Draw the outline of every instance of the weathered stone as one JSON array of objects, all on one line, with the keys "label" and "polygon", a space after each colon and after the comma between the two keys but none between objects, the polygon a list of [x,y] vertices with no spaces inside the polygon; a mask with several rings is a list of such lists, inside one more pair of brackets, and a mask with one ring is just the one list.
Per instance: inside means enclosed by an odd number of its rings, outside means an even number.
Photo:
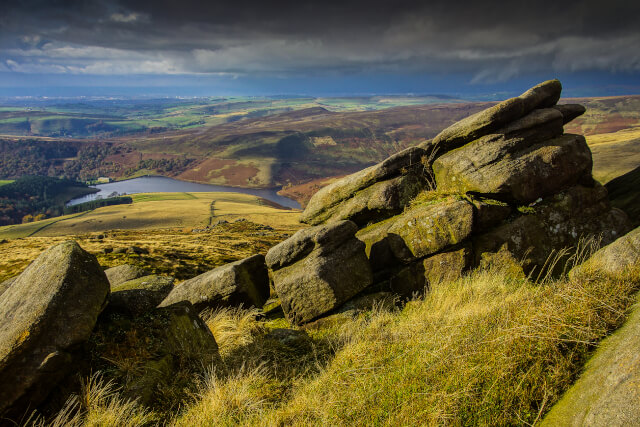
[{"label": "weathered stone", "polygon": [[461,248],[437,254],[427,258],[422,261],[424,275],[430,287],[443,282],[453,281],[461,277],[464,272],[469,268],[472,260],[471,245],[467,244]]},{"label": "weathered stone", "polygon": [[514,258],[513,254],[508,250],[505,243],[497,252],[485,252],[481,254],[478,269],[488,271],[498,271],[505,276],[514,279],[520,279],[524,280],[526,277],[520,262]]},{"label": "weathered stone", "polygon": [[15,276],[15,277],[10,278],[0,283],[0,296],[10,287],[17,278],[19,276]]},{"label": "weathered stone", "polygon": [[404,174],[412,174],[424,167],[420,161],[426,152],[420,147],[410,147],[388,158],[382,162],[339,180],[319,190],[310,200],[300,218],[301,222],[315,225],[321,223],[324,217],[330,216],[324,212],[330,210],[343,201],[351,198],[357,192],[379,182]]},{"label": "weathered stone", "polygon": [[472,230],[474,214],[473,206],[466,200],[447,199],[437,203],[418,205],[408,210],[394,219],[393,224],[387,229],[390,237],[389,243],[392,251],[398,259],[420,258],[438,252],[447,247],[461,242],[471,234]]},{"label": "weathered stone", "polygon": [[467,146],[439,158],[433,166],[439,191],[462,192],[471,192],[506,201],[526,204],[574,185],[586,177],[590,177],[592,162],[591,153],[583,136],[567,134],[551,140],[539,143],[517,152],[507,153],[502,157],[494,155],[501,151],[487,143],[486,157],[484,149],[474,152]]},{"label": "weathered stone", "polygon": [[603,341],[587,364],[584,371],[575,383],[551,409],[540,425],[544,426],[625,426],[640,425],[640,354],[638,350],[640,343],[640,303],[635,308],[621,329]]},{"label": "weathered stone", "polygon": [[136,279],[143,276],[148,275],[148,272],[144,269],[138,266],[127,264],[126,264],[113,267],[105,270],[106,278],[107,276],[112,288],[130,280]]},{"label": "weathered stone", "polygon": [[411,173],[384,181],[378,182],[356,193],[352,197],[333,207],[325,210],[317,215],[310,223],[315,224],[345,220],[350,220],[361,226],[365,225],[370,222],[376,222],[400,213],[409,202],[413,198],[425,188],[426,182],[422,174]]},{"label": "weathered stone", "polygon": [[141,404],[150,404],[160,389],[173,382],[175,373],[191,365],[197,368],[221,362],[217,344],[210,330],[198,315],[196,310],[191,303],[185,301],[170,306],[154,309],[134,318],[123,316],[115,312],[107,313],[101,317],[91,340],[91,347],[89,353],[94,358],[90,365],[107,372],[113,359],[113,352],[122,347],[127,349],[116,354],[121,364],[133,364],[136,368],[129,371],[127,380],[123,385],[122,393],[125,397],[138,399]]},{"label": "weathered stone", "polygon": [[189,301],[199,310],[210,307],[227,307],[231,306],[262,307],[268,298],[270,293],[269,284],[269,278],[263,255],[255,255],[248,258],[225,265],[188,280],[176,286],[162,302],[159,306],[167,306],[182,301]]},{"label": "weathered stone", "polygon": [[354,237],[357,226],[348,220],[298,231],[294,236],[271,249],[267,255],[267,263],[273,271],[274,286],[280,298],[283,309],[290,322],[301,324],[314,319],[334,309],[371,284],[372,278],[370,265],[365,253],[365,245]]},{"label": "weathered stone", "polygon": [[109,301],[108,309],[126,313],[136,316],[152,310],[166,298],[173,288],[174,277],[170,277],[154,275],[150,275],[127,281],[117,286],[112,286]]},{"label": "weathered stone", "polygon": [[327,226],[320,226],[312,227],[300,230],[288,239],[271,248],[266,255],[266,262],[269,268],[276,270],[285,266],[293,263],[305,257],[315,249],[322,249],[328,251],[340,245],[351,238],[357,230],[356,224],[350,221],[340,221]]},{"label": "weathered stone", "polygon": [[551,80],[542,83],[530,89],[519,97],[509,99],[487,109],[466,118],[445,129],[433,139],[433,143],[438,146],[440,155],[451,150],[462,146],[474,140],[491,133],[505,125],[522,117],[537,108],[547,108],[553,106],[560,97],[562,88],[559,80]]},{"label": "weathered stone", "polygon": [[576,118],[582,115],[586,112],[586,108],[582,105],[578,104],[561,104],[559,105],[555,105],[553,108],[559,111],[563,116],[563,124],[569,123]]},{"label": "weathered stone", "polygon": [[95,257],[81,249],[74,241],[68,241],[49,248],[33,261],[5,292],[0,300],[0,396],[0,413],[8,411],[19,414],[28,407],[35,407],[74,366],[71,361],[74,348],[88,338],[99,314],[104,307],[109,291],[109,283]]},{"label": "weathered stone", "polygon": [[614,275],[623,273],[627,270],[636,269],[640,266],[640,226],[597,251],[584,263],[572,269],[570,273],[571,276],[583,273],[596,272],[601,272]]},{"label": "weathered stone", "polygon": [[[535,268],[539,271],[553,251],[574,247],[579,243],[581,237],[602,237],[604,244],[608,244],[628,231],[631,227],[628,218],[622,211],[610,207],[605,189],[600,184],[592,188],[581,186],[576,186],[548,198],[531,209],[529,213],[521,216],[516,219],[474,239],[474,265],[478,265],[482,255],[487,252],[497,252],[503,246],[513,255],[514,259],[522,261],[524,271],[528,274]],[[561,261],[555,266],[561,270],[565,267]]]}]

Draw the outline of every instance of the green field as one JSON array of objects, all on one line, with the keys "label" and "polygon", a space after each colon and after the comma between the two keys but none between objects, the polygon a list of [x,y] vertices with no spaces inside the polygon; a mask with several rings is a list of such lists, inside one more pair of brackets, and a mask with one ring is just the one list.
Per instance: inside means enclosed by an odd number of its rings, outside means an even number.
[{"label": "green field", "polygon": [[14,182],[14,180],[0,180],[0,186],[8,184]]}]

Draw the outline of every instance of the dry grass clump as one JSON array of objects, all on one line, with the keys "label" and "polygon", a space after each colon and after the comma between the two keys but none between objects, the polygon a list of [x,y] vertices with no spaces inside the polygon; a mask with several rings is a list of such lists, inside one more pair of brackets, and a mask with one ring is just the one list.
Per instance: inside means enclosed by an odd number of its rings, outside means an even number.
[{"label": "dry grass clump", "polygon": [[215,338],[220,350],[221,356],[227,356],[236,350],[253,342],[257,336],[265,331],[264,323],[257,320],[260,313],[257,309],[229,308],[221,308],[216,310],[208,309],[199,314],[211,331]]},{"label": "dry grass clump", "polygon": [[63,408],[54,419],[46,421],[35,415],[24,424],[36,427],[52,426],[56,427],[60,426],[71,427],[81,426],[92,427],[120,426],[125,427],[136,427],[154,424],[158,421],[153,414],[142,407],[135,401],[122,399],[118,394],[118,389],[112,381],[105,381],[99,373],[95,373],[86,380],[81,382],[81,390],[79,395],[72,395]]}]

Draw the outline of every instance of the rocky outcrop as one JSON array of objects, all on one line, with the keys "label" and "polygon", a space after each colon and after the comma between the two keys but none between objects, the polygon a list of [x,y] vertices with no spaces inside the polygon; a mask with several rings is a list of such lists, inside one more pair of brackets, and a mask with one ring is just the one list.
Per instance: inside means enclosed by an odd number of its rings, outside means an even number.
[{"label": "rocky outcrop", "polygon": [[75,242],[69,241],[50,248],[33,261],[5,292],[0,299],[0,405],[0,413],[7,412],[20,415],[28,407],[33,407],[43,400],[52,389],[73,367],[73,354],[79,345],[88,338],[106,302],[109,292],[109,283],[96,258],[83,250]]},{"label": "rocky outcrop", "polygon": [[562,87],[558,80],[551,80],[542,83],[530,89],[518,97],[512,98],[466,118],[458,122],[444,130],[434,138],[433,143],[437,145],[442,153],[459,147],[491,133],[500,128],[523,117],[535,109],[553,107],[560,98]]},{"label": "rocky outcrop", "polygon": [[[517,97],[505,101],[450,126],[433,139],[406,150],[376,165],[332,183],[314,195],[302,216],[302,221],[312,224],[329,223],[343,219],[352,219],[359,228],[357,238],[363,241],[371,264],[374,284],[363,292],[389,291],[405,297],[441,281],[455,279],[469,269],[480,266],[491,269],[496,260],[508,260],[524,275],[534,271],[556,274],[563,271],[570,254],[562,249],[577,246],[581,238],[600,236],[605,245],[630,230],[629,220],[623,212],[610,206],[605,189],[593,180],[591,153],[583,136],[564,133],[564,125],[584,113],[585,107],[575,104],[556,105],[561,93],[560,81],[551,80],[534,87]],[[299,235],[285,244],[295,257],[304,258],[315,248],[314,242]],[[411,189],[400,196],[390,190],[399,181],[412,181]],[[299,284],[277,290],[282,300],[291,292],[303,294]],[[548,257],[555,253],[558,262],[547,264]]]},{"label": "rocky outcrop", "polygon": [[279,296],[285,314],[291,322],[299,324],[312,320],[334,309],[354,296],[372,283],[372,275],[370,265],[365,253],[365,244],[355,238],[356,224],[350,221],[342,221],[301,230],[289,239],[273,247],[266,256],[267,265],[272,269],[275,289]]},{"label": "rocky outcrop", "polygon": [[638,350],[640,343],[640,306],[637,305],[623,327],[601,343],[580,377],[575,383],[552,408],[540,425],[544,426],[625,426],[640,425],[640,354]]},{"label": "rocky outcrop", "polygon": [[563,116],[555,109],[534,110],[525,117],[492,134],[480,138],[460,148],[443,155],[434,162],[433,169],[439,191],[458,193],[474,193],[497,199],[520,204],[527,204],[575,184],[585,176],[590,177],[592,163],[591,154],[584,137],[576,135],[562,135]]},{"label": "rocky outcrop", "polygon": [[160,307],[167,306],[183,301],[189,301],[198,309],[235,306],[254,307],[262,307],[269,296],[269,279],[264,257],[259,254],[248,258],[225,265],[188,280],[174,287],[167,297],[161,302]]},{"label": "rocky outcrop", "polygon": [[108,309],[129,314],[129,315],[138,316],[151,310],[161,303],[168,295],[173,288],[174,277],[170,277],[154,275],[150,275],[127,281],[116,286],[111,286],[111,294],[109,300]]},{"label": "rocky outcrop", "polygon": [[[474,251],[477,266],[484,253],[496,253],[502,248],[507,249],[522,265],[526,274],[536,269],[540,272],[552,252],[577,246],[581,237],[598,237],[602,239],[602,244],[608,244],[631,229],[629,219],[622,211],[610,207],[605,189],[598,184],[593,187],[576,186],[544,199],[534,206],[526,208],[521,216],[474,238]],[[556,273],[561,273],[565,265],[561,262],[556,265]]]},{"label": "rocky outcrop", "polygon": [[117,286],[125,282],[139,278],[145,276],[149,274],[146,270],[138,266],[133,265],[129,264],[125,264],[114,267],[105,270],[105,274],[107,277],[112,287]]}]

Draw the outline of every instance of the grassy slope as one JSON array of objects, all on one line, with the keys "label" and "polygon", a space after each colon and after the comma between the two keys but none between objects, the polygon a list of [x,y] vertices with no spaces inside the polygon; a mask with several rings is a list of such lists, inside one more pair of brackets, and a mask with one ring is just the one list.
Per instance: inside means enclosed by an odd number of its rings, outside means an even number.
[{"label": "grassy slope", "polygon": [[31,236],[61,236],[119,229],[138,230],[164,228],[183,228],[187,229],[204,227],[217,220],[232,220],[243,218],[274,226],[297,226],[298,211],[277,209],[257,197],[238,193],[155,193],[133,195],[134,204],[107,206],[80,215],[74,214],[31,223],[0,227],[0,238],[15,238]]},{"label": "grassy slope", "polygon": [[460,280],[435,286],[430,293],[409,303],[401,310],[375,309],[329,327],[309,330],[310,338],[297,344],[285,345],[269,340],[266,334],[270,329],[287,325],[283,320],[264,322],[257,320],[254,312],[226,309],[204,315],[220,346],[224,364],[204,374],[204,379],[194,379],[192,395],[178,413],[152,412],[135,405],[131,411],[118,411],[126,405],[114,392],[110,396],[111,405],[97,401],[83,415],[88,422],[97,419],[111,419],[121,425],[140,416],[175,426],[238,425],[264,426],[351,425],[512,425],[534,424],[539,421],[575,379],[597,343],[622,323],[634,300],[640,277],[637,272],[629,276],[610,278],[592,276],[578,280],[567,279],[539,284],[509,277],[501,270],[474,273]]}]

